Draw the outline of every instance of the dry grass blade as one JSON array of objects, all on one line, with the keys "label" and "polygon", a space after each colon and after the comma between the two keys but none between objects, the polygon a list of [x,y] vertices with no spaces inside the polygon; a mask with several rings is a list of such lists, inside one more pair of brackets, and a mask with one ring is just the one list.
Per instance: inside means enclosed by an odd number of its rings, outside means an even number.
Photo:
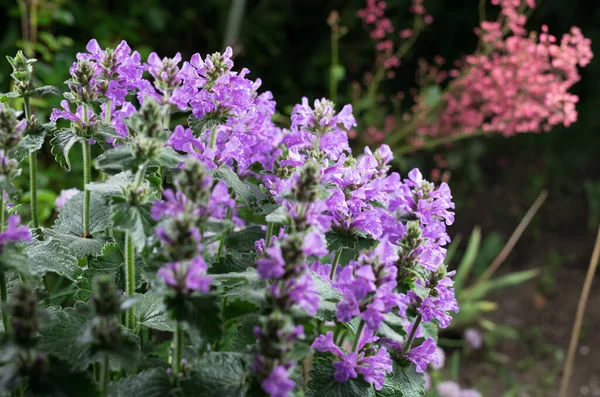
[{"label": "dry grass blade", "polygon": [[548,196],[547,190],[543,190],[524,216],[504,247],[476,283],[478,284],[487,280],[496,272],[512,251],[514,247],[529,224]]},{"label": "dry grass blade", "polygon": [[586,306],[595,272],[597,267],[600,255],[600,227],[599,225],[596,241],[581,295],[579,301],[575,321],[573,325],[567,358],[563,372],[559,397],[566,397],[567,390],[569,383],[573,367],[575,352],[577,347],[579,336],[581,329]]}]

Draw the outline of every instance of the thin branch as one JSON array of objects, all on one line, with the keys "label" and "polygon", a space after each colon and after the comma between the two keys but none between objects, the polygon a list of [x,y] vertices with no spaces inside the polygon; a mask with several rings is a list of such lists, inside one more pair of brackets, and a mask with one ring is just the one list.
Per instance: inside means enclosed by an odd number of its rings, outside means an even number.
[{"label": "thin branch", "polygon": [[592,256],[589,265],[582,292],[578,304],[575,321],[573,325],[567,358],[564,367],[560,390],[559,397],[566,397],[567,390],[573,368],[574,358],[583,321],[584,314],[592,283],[599,259],[600,255],[600,224],[599,226],[597,236]]},{"label": "thin branch", "polygon": [[514,247],[529,224],[548,196],[547,190],[543,190],[523,218],[511,236],[506,244],[484,273],[479,279],[476,284],[479,284],[489,279],[496,272],[512,251]]}]

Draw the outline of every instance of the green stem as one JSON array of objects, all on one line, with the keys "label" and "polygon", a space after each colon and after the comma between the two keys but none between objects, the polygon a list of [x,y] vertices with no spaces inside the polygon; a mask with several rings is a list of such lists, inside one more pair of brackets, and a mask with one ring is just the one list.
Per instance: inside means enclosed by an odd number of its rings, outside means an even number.
[{"label": "green stem", "polygon": [[[37,186],[37,158],[35,152],[31,152],[29,155],[30,186],[30,208],[32,220],[32,226],[35,228],[39,227],[38,207]],[[31,107],[29,97],[24,97],[24,107],[25,117],[28,123],[31,121]]]},{"label": "green stem", "polygon": [[[125,248],[126,292],[126,296],[131,297],[135,294],[135,260],[134,251],[133,240],[129,232],[125,232]],[[134,315],[133,308],[129,308],[126,312],[126,326],[133,329],[135,325],[135,320]]]},{"label": "green stem", "polygon": [[95,362],[93,365],[93,374],[95,382],[99,382],[100,380],[100,375],[101,371],[100,364],[99,362]]},{"label": "green stem", "polygon": [[[228,227],[221,235],[216,255],[216,261],[218,261],[223,251],[225,243],[226,238],[228,234]],[[226,219],[231,221],[232,216],[232,212],[231,208],[228,208],[227,211]]]},{"label": "green stem", "polygon": [[408,353],[410,350],[416,334],[416,332],[421,322],[422,318],[421,314],[419,314],[416,319],[414,324],[411,330],[411,332],[407,341],[403,347],[402,352],[403,355]]},{"label": "green stem", "polygon": [[141,165],[136,174],[135,182],[135,186],[138,187],[142,184],[144,178],[148,167],[148,161],[147,161]]},{"label": "green stem", "polygon": [[106,103],[105,114],[105,121],[106,123],[110,123],[111,121],[111,101],[109,101]]},{"label": "green stem", "polygon": [[[91,181],[91,147],[89,141],[87,140],[82,142],[83,156],[83,173],[84,171],[83,180],[84,199],[83,218],[83,235],[86,239],[90,237],[90,192],[87,188],[87,186]],[[86,123],[88,119],[87,111],[87,107],[83,106],[83,122]]]},{"label": "green stem", "polygon": [[270,245],[270,242],[274,232],[275,225],[273,222],[269,222],[268,225],[267,233],[265,241],[266,248],[267,247]]},{"label": "green stem", "polygon": [[32,221],[32,226],[35,228],[39,227],[38,207],[37,186],[37,159],[36,152],[30,152],[29,155],[30,184],[30,205]]},{"label": "green stem", "polygon": [[210,146],[209,146],[211,150],[214,150],[216,144],[217,130],[217,126],[213,127],[210,139]]},{"label": "green stem", "polygon": [[[4,272],[0,272],[0,299],[2,316],[2,320],[4,328],[6,334],[10,333],[10,322],[6,307],[8,294],[7,291],[7,283],[6,276]],[[4,231],[6,211],[4,197],[4,189],[0,189],[0,231]]]},{"label": "green stem", "polygon": [[361,320],[358,327],[352,347],[352,352],[356,352],[358,348],[358,346],[362,333],[363,329],[365,325],[364,321],[361,318]]},{"label": "green stem", "polygon": [[172,363],[173,373],[176,377],[180,370],[180,366],[182,358],[183,341],[184,337],[183,332],[183,326],[181,322],[177,322],[176,329],[173,338],[173,353]]},{"label": "green stem", "polygon": [[7,304],[7,283],[6,276],[4,272],[0,272],[0,301],[2,305],[2,320],[5,332],[5,334],[9,334],[11,329],[9,317],[6,306]]},{"label": "green stem", "polygon": [[343,248],[340,248],[340,249],[336,251],[334,259],[330,273],[330,278],[332,281],[335,275],[336,271],[336,270],[339,264],[341,256],[343,252]]},{"label": "green stem", "polygon": [[109,357],[107,353],[104,357],[102,365],[101,384],[101,394],[102,396],[106,396],[108,392],[108,388],[110,379],[110,372]]}]

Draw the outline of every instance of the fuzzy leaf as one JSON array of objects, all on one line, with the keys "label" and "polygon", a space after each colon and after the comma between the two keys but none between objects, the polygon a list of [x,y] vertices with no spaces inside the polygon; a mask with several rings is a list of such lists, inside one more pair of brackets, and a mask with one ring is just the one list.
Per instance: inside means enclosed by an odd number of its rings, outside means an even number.
[{"label": "fuzzy leaf", "polygon": [[55,238],[75,256],[79,258],[91,255],[96,255],[100,253],[105,243],[111,240],[109,236],[103,235],[99,233],[112,226],[109,209],[106,201],[101,195],[97,194],[91,193],[90,208],[90,230],[92,238],[83,238],[83,208],[84,194],[82,191],[69,200],[61,211],[53,227],[43,231],[46,236]]},{"label": "fuzzy leaf", "polygon": [[174,332],[175,330],[175,325],[173,321],[169,319],[167,310],[162,297],[151,293],[146,293],[134,304],[134,311],[136,318],[136,323],[156,330]]},{"label": "fuzzy leaf", "polygon": [[12,149],[9,153],[9,157],[15,159],[20,162],[30,153],[37,151],[41,149],[45,140],[46,135],[52,131],[55,127],[55,123],[49,123],[41,124],[37,122],[33,124],[30,123],[24,132],[22,137],[17,146]]},{"label": "fuzzy leaf", "polygon": [[188,124],[190,128],[193,132],[196,137],[200,136],[202,134],[207,130],[212,129],[217,126],[226,123],[228,118],[227,116],[220,113],[214,112],[208,112],[204,117],[198,118],[192,115],[188,116]]},{"label": "fuzzy leaf", "polygon": [[120,196],[114,196],[111,201],[111,209],[113,225],[115,229],[130,233],[134,245],[138,252],[142,251],[146,244],[146,237],[152,233],[152,227],[154,223],[150,213],[152,204],[148,203],[137,205],[133,205],[127,202],[125,198]]},{"label": "fuzzy leaf", "polygon": [[37,349],[47,354],[53,355],[72,364],[73,365],[80,368],[86,368],[89,361],[88,350],[86,346],[79,341],[89,320],[88,317],[71,308],[59,309],[54,307],[52,326],[41,329]]},{"label": "fuzzy leaf", "polygon": [[335,317],[337,309],[336,308],[337,302],[339,302],[342,296],[341,293],[331,286],[331,283],[313,272],[311,275],[314,281],[314,285],[320,298],[319,309],[315,317],[323,321],[332,321]]},{"label": "fuzzy leaf", "polygon": [[24,275],[30,275],[31,273],[29,257],[17,247],[11,244],[5,247],[0,257],[0,271],[4,272],[12,270]]},{"label": "fuzzy leaf", "polygon": [[86,185],[86,189],[93,192],[97,192],[102,195],[109,197],[116,195],[122,194],[123,188],[134,181],[134,177],[130,171],[126,171],[112,176],[103,182],[94,182]]},{"label": "fuzzy leaf", "polygon": [[257,189],[253,189],[250,185],[240,180],[240,178],[227,166],[220,166],[214,173],[214,177],[225,182],[227,186],[234,190],[237,195],[242,198],[247,205],[253,207],[257,207],[258,203],[259,202],[265,199],[264,194]]},{"label": "fuzzy leaf", "polygon": [[213,352],[205,355],[197,362],[194,369],[191,373],[189,378],[181,381],[180,386],[185,395],[207,397],[244,397],[249,389],[252,370],[249,357],[245,355],[236,353],[217,352]]},{"label": "fuzzy leaf", "polygon": [[69,156],[69,152],[76,143],[85,141],[84,138],[77,136],[73,130],[65,128],[66,129],[61,129],[55,132],[54,137],[50,140],[51,148],[51,152],[59,164],[69,172],[71,168],[71,164]]},{"label": "fuzzy leaf", "polygon": [[309,375],[310,379],[307,385],[306,397],[375,397],[375,391],[370,384],[361,379],[350,379],[344,383],[339,382],[333,377],[334,371],[331,359],[319,359],[313,363],[313,367]]},{"label": "fuzzy leaf", "polygon": [[152,368],[134,375],[128,376],[123,378],[117,382],[113,382],[109,388],[109,395],[113,397],[166,397],[175,396],[173,387],[168,373],[164,369],[156,368]]},{"label": "fuzzy leaf", "polygon": [[105,172],[112,174],[127,170],[136,169],[139,163],[128,146],[120,146],[107,150],[96,158],[96,168]]},{"label": "fuzzy leaf", "polygon": [[423,374],[416,372],[416,367],[412,364],[406,367],[401,366],[394,362],[393,369],[393,373],[387,376],[383,388],[375,393],[377,397],[420,397],[425,394]]},{"label": "fuzzy leaf", "polygon": [[74,281],[75,274],[80,270],[77,258],[70,253],[69,250],[58,241],[51,238],[45,241],[36,241],[32,244],[26,246],[24,253],[28,256],[31,268],[33,274],[40,277],[49,272],[53,272],[70,280]]},{"label": "fuzzy leaf", "polygon": [[224,348],[229,351],[236,352],[243,352],[256,343],[256,337],[254,334],[253,330],[255,326],[259,325],[259,314],[251,313],[242,317],[236,325],[233,335]]}]

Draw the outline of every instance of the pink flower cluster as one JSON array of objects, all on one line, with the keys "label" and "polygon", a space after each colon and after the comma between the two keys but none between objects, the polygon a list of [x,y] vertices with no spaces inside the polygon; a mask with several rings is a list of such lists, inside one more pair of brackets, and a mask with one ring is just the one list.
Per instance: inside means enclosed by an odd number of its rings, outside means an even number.
[{"label": "pink flower cluster", "polygon": [[[396,31],[391,21],[386,15],[385,11],[387,7],[386,1],[382,0],[366,0],[365,8],[361,9],[357,12],[358,17],[363,20],[370,35],[371,39],[375,42],[378,55],[378,62],[382,63],[386,69],[392,69],[400,66],[400,60],[395,54],[395,48],[396,44],[391,37]],[[423,0],[412,0],[410,10],[415,16],[422,17],[427,24],[433,23],[433,17],[427,13],[427,11],[423,4]],[[398,36],[401,40],[405,40],[413,36],[414,32],[413,28],[407,28],[398,32]]]},{"label": "pink flower cluster", "polygon": [[[484,21],[476,31],[480,38],[483,49],[465,58],[461,67],[450,71],[451,80],[443,97],[444,108],[435,121],[421,124],[417,130],[420,135],[435,136],[473,133],[477,131],[502,133],[505,137],[520,133],[548,131],[551,127],[560,124],[568,126],[577,120],[576,104],[579,98],[568,91],[580,78],[578,67],[585,67],[592,60],[591,41],[583,36],[580,28],[574,27],[560,39],[548,33],[548,27],[543,25],[541,34],[528,34],[524,27],[527,19],[523,12],[526,6],[533,7],[533,0],[492,0],[492,4],[498,4],[503,8],[497,22]],[[421,99],[415,110],[422,113],[429,111]],[[507,31],[512,33],[505,37]]]}]

